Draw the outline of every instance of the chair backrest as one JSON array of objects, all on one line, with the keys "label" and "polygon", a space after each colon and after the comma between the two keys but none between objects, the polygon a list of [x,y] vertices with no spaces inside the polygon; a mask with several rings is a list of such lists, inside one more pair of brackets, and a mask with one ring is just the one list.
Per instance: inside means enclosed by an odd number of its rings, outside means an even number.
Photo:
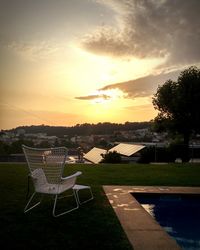
[{"label": "chair backrest", "polygon": [[47,181],[47,183],[54,184],[58,184],[61,182],[61,178],[63,173],[65,163],[67,154],[67,148],[63,147],[49,148],[33,148],[22,145],[23,151],[25,155],[28,165],[30,174],[34,179],[34,176],[41,176],[41,181],[43,182]]}]

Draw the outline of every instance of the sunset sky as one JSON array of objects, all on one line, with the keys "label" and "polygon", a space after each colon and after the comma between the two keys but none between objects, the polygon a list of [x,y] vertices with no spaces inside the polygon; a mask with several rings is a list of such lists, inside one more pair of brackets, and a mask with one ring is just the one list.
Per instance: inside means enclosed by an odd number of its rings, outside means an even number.
[{"label": "sunset sky", "polygon": [[8,129],[23,125],[36,125],[40,124],[66,126],[84,123],[112,122],[123,123],[127,121],[148,121],[157,115],[152,105],[152,96],[156,91],[159,84],[163,84],[167,79],[176,79],[180,71],[192,65],[200,66],[200,0],[194,0],[42,0],[0,0],[0,129]]}]

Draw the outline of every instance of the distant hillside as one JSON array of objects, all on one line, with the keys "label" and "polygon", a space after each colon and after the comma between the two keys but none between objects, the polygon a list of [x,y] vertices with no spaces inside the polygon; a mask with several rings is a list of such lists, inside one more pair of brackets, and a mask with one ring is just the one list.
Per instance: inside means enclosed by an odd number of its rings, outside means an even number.
[{"label": "distant hillside", "polygon": [[65,135],[73,136],[76,135],[88,135],[95,134],[93,135],[107,134],[111,134],[115,131],[125,130],[135,130],[139,129],[150,128],[152,124],[152,122],[127,122],[123,124],[121,124],[105,122],[105,123],[92,124],[86,123],[82,124],[78,124],[74,126],[70,127],[52,126],[43,125],[35,126],[34,125],[30,126],[21,126],[14,129],[8,130],[7,131],[13,132],[17,132],[17,130],[22,129],[24,129],[26,133],[47,133],[47,135],[55,135],[61,137]]}]

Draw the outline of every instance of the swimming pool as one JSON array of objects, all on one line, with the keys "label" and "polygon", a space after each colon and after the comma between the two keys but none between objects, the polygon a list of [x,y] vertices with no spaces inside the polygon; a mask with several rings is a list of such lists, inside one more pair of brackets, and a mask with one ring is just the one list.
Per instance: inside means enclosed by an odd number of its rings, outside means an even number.
[{"label": "swimming pool", "polygon": [[136,199],[145,209],[167,232],[171,236],[175,239],[182,249],[187,250],[200,250],[200,195],[174,194],[140,194],[133,193]]}]

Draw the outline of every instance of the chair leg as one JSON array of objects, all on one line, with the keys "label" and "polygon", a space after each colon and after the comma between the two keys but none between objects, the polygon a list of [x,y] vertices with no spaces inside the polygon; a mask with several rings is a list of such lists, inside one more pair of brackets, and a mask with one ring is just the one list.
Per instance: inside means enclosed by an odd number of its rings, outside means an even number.
[{"label": "chair leg", "polygon": [[24,213],[25,213],[37,206],[41,203],[42,197],[41,197],[40,201],[34,204],[33,206],[29,207],[30,204],[36,193],[35,191],[30,198],[24,209]]},{"label": "chair leg", "polygon": [[93,199],[94,199],[92,191],[90,187],[88,188],[87,188],[90,192],[90,198],[81,202],[79,196],[78,192],[82,189],[76,189],[76,193],[77,199],[79,204],[81,205]]},{"label": "chair leg", "polygon": [[57,214],[56,213],[56,209],[57,201],[59,198],[58,199],[58,194],[55,195],[55,197],[53,209],[53,215],[54,217],[58,217],[60,216],[68,213],[79,208],[79,206],[78,199],[77,199],[75,191],[73,189],[73,195],[76,202],[76,207],[73,208],[69,210],[67,210],[61,213]]}]

